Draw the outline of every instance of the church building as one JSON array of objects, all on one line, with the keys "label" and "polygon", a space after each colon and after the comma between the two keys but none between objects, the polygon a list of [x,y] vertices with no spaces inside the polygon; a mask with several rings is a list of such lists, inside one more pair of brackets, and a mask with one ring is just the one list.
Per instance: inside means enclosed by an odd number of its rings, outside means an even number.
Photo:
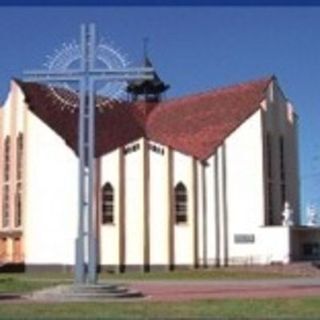
[{"label": "church building", "polygon": [[[154,72],[154,80],[131,81],[127,86],[128,100],[110,103],[107,98],[96,97],[95,193],[96,205],[95,211],[98,240],[98,262],[102,269],[119,271],[209,267],[239,264],[262,264],[281,263],[314,258],[319,253],[320,229],[300,225],[298,148],[297,139],[297,116],[292,105],[285,96],[274,76],[215,89],[178,98],[166,99],[162,96],[169,87]],[[9,94],[0,112],[0,265],[11,263],[24,265],[27,270],[52,270],[70,268],[75,262],[75,242],[78,224],[78,181],[79,163],[77,155],[78,101],[74,93],[42,84],[12,80]]]}]

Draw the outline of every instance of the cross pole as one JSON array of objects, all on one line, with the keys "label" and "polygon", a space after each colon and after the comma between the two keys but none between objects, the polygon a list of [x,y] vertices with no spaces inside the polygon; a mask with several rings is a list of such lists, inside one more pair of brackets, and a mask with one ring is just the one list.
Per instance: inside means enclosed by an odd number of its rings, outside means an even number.
[{"label": "cross pole", "polygon": [[81,49],[81,61],[80,68],[63,71],[50,71],[43,70],[29,71],[25,72],[25,79],[29,81],[50,83],[55,82],[76,82],[80,88],[79,93],[78,145],[79,163],[79,203],[78,232],[76,242],[75,276],[74,280],[76,284],[96,284],[97,280],[97,237],[94,196],[95,176],[95,85],[96,81],[126,81],[134,79],[153,79],[153,68],[148,67],[140,68],[107,69],[101,68],[95,68],[95,61],[96,35],[95,24],[81,24],[81,31],[80,39]]}]

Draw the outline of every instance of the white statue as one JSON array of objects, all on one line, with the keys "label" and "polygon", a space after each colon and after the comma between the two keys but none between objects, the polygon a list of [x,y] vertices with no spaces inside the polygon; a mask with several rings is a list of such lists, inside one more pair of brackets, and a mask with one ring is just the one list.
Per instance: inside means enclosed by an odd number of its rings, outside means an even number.
[{"label": "white statue", "polygon": [[292,226],[294,224],[293,217],[293,211],[290,207],[290,206],[289,202],[286,201],[284,205],[284,209],[282,213],[282,219],[283,217],[282,224],[284,226]]},{"label": "white statue", "polygon": [[310,226],[316,226],[317,224],[317,215],[316,208],[312,205],[308,205],[307,208],[307,225]]}]

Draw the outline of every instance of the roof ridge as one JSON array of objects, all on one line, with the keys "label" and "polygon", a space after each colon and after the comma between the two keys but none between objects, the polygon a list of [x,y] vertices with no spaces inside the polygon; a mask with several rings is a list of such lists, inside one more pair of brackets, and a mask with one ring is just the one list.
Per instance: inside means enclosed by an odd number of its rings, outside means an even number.
[{"label": "roof ridge", "polygon": [[274,79],[276,78],[274,74],[267,76],[243,82],[230,83],[232,84],[212,88],[208,90],[200,92],[188,94],[183,96],[175,97],[160,102],[160,104],[168,104],[172,102],[175,102],[187,100],[194,98],[198,98],[202,96],[207,96],[205,95],[219,93],[219,91],[223,91],[232,89],[236,89],[243,86],[250,85],[264,81],[267,82],[266,85]]},{"label": "roof ridge", "polygon": [[[189,99],[195,97],[193,98],[198,98],[204,95],[217,93],[217,92],[231,89],[235,89],[242,86],[248,85],[252,85],[252,84],[264,81],[268,82],[271,81],[276,78],[274,74],[272,74],[259,78],[250,80],[243,82],[229,83],[231,84],[215,87],[204,91],[193,93],[187,95],[175,97],[159,102],[159,104],[165,103],[166,104],[172,102],[176,102],[179,100]],[[30,82],[24,81],[18,78],[13,78],[13,82],[14,80],[19,86],[25,84],[29,84],[27,83],[38,85],[41,87],[47,88],[50,86],[46,84],[39,82]],[[58,86],[57,89],[61,89],[67,92],[70,91],[70,93],[75,93],[71,90],[69,90],[65,88],[62,88]],[[103,99],[103,98],[108,99],[108,97],[106,96],[98,95],[94,95],[98,98]]]}]

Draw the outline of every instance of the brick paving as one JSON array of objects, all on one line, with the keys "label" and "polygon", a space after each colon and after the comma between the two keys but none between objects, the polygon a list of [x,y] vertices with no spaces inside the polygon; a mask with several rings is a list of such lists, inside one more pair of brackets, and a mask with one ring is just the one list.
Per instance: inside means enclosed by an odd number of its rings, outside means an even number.
[{"label": "brick paving", "polygon": [[[228,272],[237,271],[243,272],[245,271],[259,273],[271,273],[280,274],[284,276],[278,279],[244,280],[220,280],[214,279],[210,280],[150,280],[146,281],[136,280],[121,280],[121,283],[125,283],[129,288],[140,291],[145,295],[147,301],[162,301],[167,302],[211,299],[251,299],[280,298],[320,296],[320,269],[316,266],[310,263],[295,263],[290,265],[254,266],[231,267],[227,268]],[[36,303],[30,300],[13,298],[2,300],[0,295],[1,303]],[[111,280],[105,282],[120,283],[120,280]],[[285,278],[285,275],[295,275],[300,277],[291,277]],[[46,303],[51,301],[43,301],[40,303]],[[137,299],[134,301],[141,301],[141,299]]]},{"label": "brick paving", "polygon": [[261,281],[257,280],[253,281],[248,280],[238,281],[212,281],[168,282],[155,282],[151,281],[135,283],[131,284],[133,288],[142,292],[152,301],[185,301],[192,300],[215,299],[252,299],[275,298],[282,298],[316,296],[320,296],[320,278],[314,278],[312,283],[308,282],[309,278],[305,279],[283,279],[279,282],[268,280]]},{"label": "brick paving", "polygon": [[[283,279],[279,282],[268,280],[262,281],[258,280],[252,281],[184,281],[160,281],[132,282],[128,287],[131,289],[140,291],[144,294],[145,298],[141,299],[117,299],[107,300],[104,302],[137,302],[141,301],[168,302],[177,302],[197,300],[226,299],[255,299],[278,298],[288,298],[309,297],[316,296],[320,297],[320,278],[306,279]],[[20,299],[15,297],[2,300],[0,303],[21,303],[25,304],[32,303],[55,303],[58,301],[43,300],[39,301],[29,300],[24,298]],[[314,280],[312,283],[307,280]]]}]

